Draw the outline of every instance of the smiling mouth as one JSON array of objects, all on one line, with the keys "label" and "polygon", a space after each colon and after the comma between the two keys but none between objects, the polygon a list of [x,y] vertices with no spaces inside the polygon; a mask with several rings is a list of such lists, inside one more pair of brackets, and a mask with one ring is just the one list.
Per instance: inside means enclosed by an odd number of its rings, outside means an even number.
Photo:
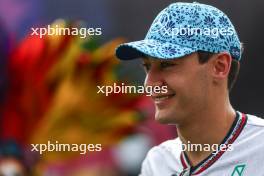
[{"label": "smiling mouth", "polygon": [[165,95],[156,95],[152,96],[152,100],[153,98],[154,102],[158,102],[156,103],[161,102],[167,100],[175,96],[177,94],[165,94],[167,95],[163,94]]}]

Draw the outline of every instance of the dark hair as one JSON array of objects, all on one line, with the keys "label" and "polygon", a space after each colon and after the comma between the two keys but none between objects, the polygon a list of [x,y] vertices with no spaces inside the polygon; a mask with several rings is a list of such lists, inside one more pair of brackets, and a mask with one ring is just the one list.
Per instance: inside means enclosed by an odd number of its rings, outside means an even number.
[{"label": "dark hair", "polygon": [[[237,59],[232,58],[231,66],[228,77],[228,83],[227,87],[229,91],[230,92],[234,85],[237,79],[239,72],[240,67],[239,66],[239,61],[235,60]],[[207,62],[215,53],[208,52],[202,51],[198,51],[197,54],[198,52],[199,59],[199,63],[201,63],[202,64]]]}]

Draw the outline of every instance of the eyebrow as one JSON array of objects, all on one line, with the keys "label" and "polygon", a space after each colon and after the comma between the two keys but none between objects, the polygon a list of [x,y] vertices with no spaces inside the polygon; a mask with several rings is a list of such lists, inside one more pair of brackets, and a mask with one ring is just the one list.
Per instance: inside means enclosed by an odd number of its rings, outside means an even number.
[{"label": "eyebrow", "polygon": [[[155,59],[156,62],[165,63],[176,63],[180,62],[180,59],[174,59],[176,60],[172,59],[174,60],[169,60]],[[150,62],[150,60],[151,58],[146,57],[141,59],[142,62],[140,63],[145,63]]]}]

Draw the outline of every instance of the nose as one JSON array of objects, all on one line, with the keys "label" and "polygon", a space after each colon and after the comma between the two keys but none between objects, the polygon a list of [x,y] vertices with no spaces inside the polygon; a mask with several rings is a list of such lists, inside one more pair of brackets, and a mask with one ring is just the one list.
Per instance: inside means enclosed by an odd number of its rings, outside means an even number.
[{"label": "nose", "polygon": [[161,72],[157,69],[156,68],[152,68],[147,72],[144,84],[144,86],[152,86],[150,87],[158,86],[162,86],[164,83],[164,79]]}]

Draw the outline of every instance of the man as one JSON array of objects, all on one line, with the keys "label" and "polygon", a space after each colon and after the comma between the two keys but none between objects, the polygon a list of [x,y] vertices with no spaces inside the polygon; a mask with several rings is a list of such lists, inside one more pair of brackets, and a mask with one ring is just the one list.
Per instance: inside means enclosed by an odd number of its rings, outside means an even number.
[{"label": "man", "polygon": [[204,176],[264,176],[264,141],[264,120],[252,115],[246,115],[233,109],[229,100],[229,93],[236,79],[239,69],[239,62],[241,58],[242,47],[235,29],[228,17],[221,10],[208,5],[197,3],[182,3],[178,2],[170,5],[158,14],[151,26],[144,40],[122,44],[116,50],[117,57],[123,60],[127,60],[141,57],[146,71],[145,86],[167,86],[167,93],[153,93],[152,96],[156,109],[155,119],[161,123],[177,125],[178,139],[167,141],[151,149],[142,165],[141,176],[187,176],[191,175]]}]

